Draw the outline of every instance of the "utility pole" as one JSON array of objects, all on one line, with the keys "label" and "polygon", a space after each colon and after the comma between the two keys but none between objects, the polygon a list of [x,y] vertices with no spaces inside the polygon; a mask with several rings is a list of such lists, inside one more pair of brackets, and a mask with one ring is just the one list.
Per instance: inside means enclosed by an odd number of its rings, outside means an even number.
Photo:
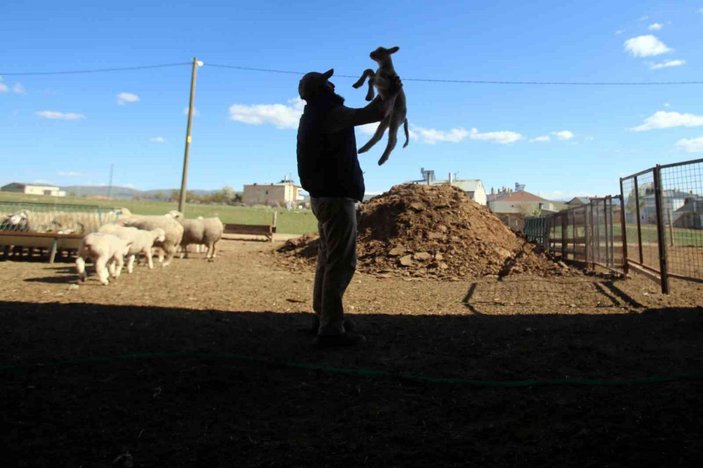
[{"label": "utility pole", "polygon": [[193,58],[192,69],[188,115],[186,137],[181,185],[178,209],[183,214],[186,199],[187,185],[187,177],[191,136],[192,119],[194,108],[195,86],[196,82],[197,68],[204,64],[195,57]]},{"label": "utility pole", "polygon": [[111,199],[112,194],[113,176],[114,164],[111,164],[110,169],[109,177],[109,181],[107,197],[109,199]]}]

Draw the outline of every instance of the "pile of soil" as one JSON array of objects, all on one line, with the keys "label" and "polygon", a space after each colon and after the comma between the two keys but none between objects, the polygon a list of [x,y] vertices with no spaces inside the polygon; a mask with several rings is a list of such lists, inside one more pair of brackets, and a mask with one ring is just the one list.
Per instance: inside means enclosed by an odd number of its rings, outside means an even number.
[{"label": "pile of soil", "polygon": [[[431,277],[446,279],[454,279],[463,277],[506,276],[514,274],[528,274],[546,277],[573,274],[571,270],[549,258],[540,246],[535,246],[511,230],[486,208],[474,202],[460,189],[447,185],[428,185],[407,184],[395,186],[389,191],[362,204],[359,212],[358,269],[368,273],[391,276]],[[288,242],[279,250],[294,262],[315,262],[318,240],[316,235],[307,235]]]}]

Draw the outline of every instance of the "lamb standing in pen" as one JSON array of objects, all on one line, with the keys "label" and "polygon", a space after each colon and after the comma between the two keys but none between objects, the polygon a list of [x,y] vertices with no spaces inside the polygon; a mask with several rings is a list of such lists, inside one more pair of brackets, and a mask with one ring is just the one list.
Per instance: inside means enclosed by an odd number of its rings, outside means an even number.
[{"label": "lamb standing in pen", "polygon": [[[154,247],[160,248],[159,255],[159,260],[164,268],[168,266],[173,258],[182,239],[183,235],[183,226],[173,218],[167,215],[135,215],[124,218],[118,219],[117,224],[124,226],[133,227],[149,231],[159,228],[163,229],[165,236],[163,241],[155,240]],[[166,257],[164,260],[164,252]]]},{"label": "lamb standing in pen", "polygon": [[[407,147],[409,140],[409,135],[407,115],[406,98],[404,92],[401,87],[396,96],[391,111],[380,122],[375,133],[369,141],[359,149],[357,153],[364,153],[380,140],[384,132],[388,128],[388,144],[377,164],[382,165],[389,157],[397,142],[397,132],[401,124],[404,125],[406,141],[403,147]],[[374,86],[381,98],[386,99],[391,82],[397,76],[392,62],[391,55],[399,50],[399,46],[388,49],[380,47],[370,53],[370,57],[380,65],[375,72],[371,69],[366,69],[358,81],[351,85],[355,88],[360,88],[368,77],[368,91],[365,99],[370,102],[374,97]]]},{"label": "lamb standing in pen", "polygon": [[153,269],[152,252],[152,248],[155,243],[163,243],[165,240],[165,233],[162,228],[158,228],[148,231],[132,227],[127,227],[112,223],[100,227],[99,232],[113,234],[131,243],[128,253],[127,272],[132,274],[135,259],[137,255],[142,254],[146,257],[149,269]]},{"label": "lamb standing in pen", "polygon": [[206,258],[211,262],[215,258],[216,244],[221,239],[224,229],[224,225],[218,217],[191,219],[184,218],[182,213],[175,210],[168,213],[172,217],[184,227],[184,233],[181,242],[181,247],[183,248],[186,258],[188,253],[187,248],[188,244],[205,244],[207,248]]},{"label": "lamb standing in pen", "polygon": [[75,262],[80,281],[83,282],[86,278],[85,259],[92,259],[95,265],[96,272],[102,285],[109,285],[108,277],[111,276],[116,279],[120,276],[121,270],[124,264],[124,256],[128,253],[131,242],[120,238],[112,234],[102,233],[90,233],[83,238],[78,249],[78,256]]}]

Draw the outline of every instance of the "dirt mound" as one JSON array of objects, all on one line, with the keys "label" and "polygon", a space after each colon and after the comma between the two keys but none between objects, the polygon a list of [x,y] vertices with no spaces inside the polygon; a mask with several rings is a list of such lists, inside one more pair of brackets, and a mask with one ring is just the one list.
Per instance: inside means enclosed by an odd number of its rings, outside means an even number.
[{"label": "dirt mound", "polygon": [[[564,275],[569,271],[547,258],[541,249],[515,234],[486,208],[470,200],[464,192],[448,185],[433,186],[410,184],[395,186],[389,191],[361,205],[359,215],[358,256],[358,270],[383,275],[444,278],[479,277],[490,275],[532,274],[542,276]],[[289,242],[280,249],[301,261],[315,261],[317,237],[309,235]]]}]

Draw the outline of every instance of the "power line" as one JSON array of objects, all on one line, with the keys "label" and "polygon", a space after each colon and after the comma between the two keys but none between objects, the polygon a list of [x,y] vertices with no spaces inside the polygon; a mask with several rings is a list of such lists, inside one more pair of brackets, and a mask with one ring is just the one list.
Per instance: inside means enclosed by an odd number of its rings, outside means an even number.
[{"label": "power line", "polygon": [[103,68],[99,69],[74,70],[62,71],[36,72],[0,72],[0,76],[28,76],[51,75],[82,74],[110,72],[125,71],[140,70],[162,68],[182,66],[187,65],[191,65],[191,62],[180,62],[182,63],[161,64],[140,66],[124,67]]},{"label": "power line", "polygon": [[[531,81],[448,79],[419,78],[403,77],[402,81],[411,82],[469,84],[504,85],[568,86],[669,86],[692,85],[703,85],[703,80],[681,81],[624,81],[620,82],[614,81]],[[172,67],[189,66],[191,62],[179,62],[181,63],[162,64],[126,67],[119,67],[96,69],[58,71],[40,72],[0,72],[0,76],[30,76],[53,75],[83,74],[141,70]],[[206,67],[281,74],[304,75],[305,72],[290,70],[251,67],[235,65],[206,63]],[[358,79],[356,75],[335,74],[335,77]]]},{"label": "power line", "polygon": [[[517,85],[548,85],[571,86],[654,86],[677,85],[702,85],[703,81],[660,81],[638,82],[619,82],[597,81],[592,82],[582,81],[520,81],[498,80],[474,80],[442,79],[420,78],[410,78],[402,77],[403,81],[439,83],[478,84]],[[214,64],[208,63],[208,67],[221,68],[284,74],[304,75],[305,72],[287,70],[247,67],[234,65]],[[335,73],[334,77],[339,77],[357,79],[357,75],[347,75]]]}]

